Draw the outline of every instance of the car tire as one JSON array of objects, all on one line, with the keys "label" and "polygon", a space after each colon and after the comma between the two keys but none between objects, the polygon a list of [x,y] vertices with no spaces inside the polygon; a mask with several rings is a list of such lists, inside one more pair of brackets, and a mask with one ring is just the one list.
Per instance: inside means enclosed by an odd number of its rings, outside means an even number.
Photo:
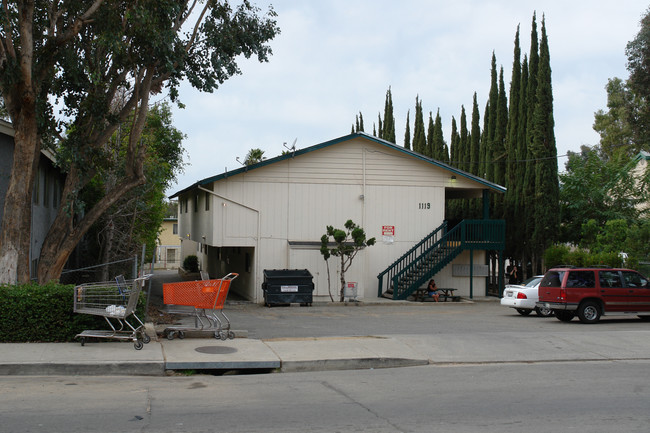
[{"label": "car tire", "polygon": [[555,311],[555,317],[559,320],[563,322],[569,322],[573,319],[575,315],[574,312],[570,311]]},{"label": "car tire", "polygon": [[544,308],[536,307],[535,310],[536,314],[541,317],[549,317],[553,315],[553,311],[549,308]]},{"label": "car tire", "polygon": [[589,324],[593,324],[598,322],[600,318],[601,314],[601,310],[600,306],[597,302],[593,301],[586,301],[581,303],[577,311],[579,319],[582,323]]},{"label": "car tire", "polygon": [[519,308],[515,310],[519,313],[519,314],[523,316],[527,316],[531,314],[532,310],[528,309],[519,309]]},{"label": "car tire", "polygon": [[650,316],[644,315],[639,315],[638,318],[642,320],[640,321],[650,321]]}]

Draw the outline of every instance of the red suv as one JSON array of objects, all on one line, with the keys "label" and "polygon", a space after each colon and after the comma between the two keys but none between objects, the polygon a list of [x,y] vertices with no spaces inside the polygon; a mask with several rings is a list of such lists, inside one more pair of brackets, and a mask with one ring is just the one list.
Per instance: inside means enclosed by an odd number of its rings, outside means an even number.
[{"label": "red suv", "polygon": [[647,278],[635,271],[627,269],[609,268],[588,268],[558,267],[550,270],[545,274],[538,288],[539,300],[536,305],[540,308],[549,308],[555,313],[555,317],[562,321],[569,322],[577,315],[582,323],[597,323],[602,315],[637,315],[643,319],[650,319],[650,283]]}]

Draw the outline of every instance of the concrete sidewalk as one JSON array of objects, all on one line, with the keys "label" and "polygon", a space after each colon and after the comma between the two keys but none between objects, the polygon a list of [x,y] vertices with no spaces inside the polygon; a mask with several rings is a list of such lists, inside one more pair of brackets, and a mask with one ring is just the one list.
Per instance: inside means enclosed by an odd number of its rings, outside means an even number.
[{"label": "concrete sidewalk", "polygon": [[[236,319],[235,331],[238,338],[221,342],[206,332],[201,339],[191,332],[186,332],[186,338],[170,340],[155,338],[141,350],[136,350],[131,342],[91,340],[83,346],[79,343],[0,343],[0,375],[164,375],[171,371],[192,370],[209,372],[235,370],[290,372],[347,369],[388,368],[428,365],[637,360],[650,360],[650,332],[644,323],[624,322],[596,327],[577,324],[573,326],[559,323],[554,319],[523,318],[500,307],[494,302],[422,304],[379,299],[358,304],[362,309],[337,303],[327,307],[268,309],[255,305],[231,305],[229,310]],[[178,276],[171,272],[166,272],[153,278],[152,304],[162,305],[162,282],[178,280]],[[166,325],[147,324],[149,336],[159,335]],[[431,328],[431,333],[415,333],[414,326]],[[463,331],[470,321],[471,332]]]},{"label": "concrete sidewalk", "polygon": [[239,338],[223,341],[212,338],[192,338],[152,341],[141,350],[135,350],[132,343],[125,342],[89,342],[83,347],[78,343],[38,343],[16,344],[8,343],[0,345],[0,375],[162,375],[171,370],[261,370],[285,372],[400,367],[433,364],[444,365],[453,364],[644,360],[650,360],[650,331],[609,332],[587,335],[577,332],[535,341],[514,332],[507,334],[478,333],[450,340],[444,336],[412,335],[259,339]]}]

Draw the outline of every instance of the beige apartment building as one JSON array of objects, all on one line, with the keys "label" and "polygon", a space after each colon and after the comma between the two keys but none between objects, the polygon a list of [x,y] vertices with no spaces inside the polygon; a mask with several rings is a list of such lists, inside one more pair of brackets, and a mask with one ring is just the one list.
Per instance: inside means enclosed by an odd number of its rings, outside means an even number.
[{"label": "beige apartment building", "polygon": [[[387,272],[389,267],[412,248],[419,248],[416,255],[421,256],[436,252],[452,250],[433,272],[439,287],[453,287],[460,296],[486,296],[486,249],[501,249],[506,225],[498,225],[497,242],[489,244],[483,240],[487,227],[490,195],[506,192],[503,187],[365,133],[354,133],[336,139],[204,179],[172,195],[179,201],[178,229],[181,242],[181,256],[198,255],[201,267],[214,278],[233,271],[241,274],[231,288],[239,295],[256,302],[262,302],[263,270],[286,269],[308,269],[313,276],[315,285],[314,299],[328,299],[327,266],[320,252],[320,240],[328,224],[341,229],[349,218],[365,229],[367,236],[376,238],[378,244],[360,251],[346,275],[347,282],[356,282],[358,298],[374,298],[406,280],[405,270],[415,268],[413,262]],[[453,229],[444,221],[447,201],[460,198],[483,198],[484,221],[464,222]],[[338,268],[336,259],[329,262],[333,293],[337,294]],[[441,234],[457,232],[459,237],[443,242]],[[428,250],[419,245],[428,238],[433,239]],[[406,297],[410,288],[393,297]]]}]

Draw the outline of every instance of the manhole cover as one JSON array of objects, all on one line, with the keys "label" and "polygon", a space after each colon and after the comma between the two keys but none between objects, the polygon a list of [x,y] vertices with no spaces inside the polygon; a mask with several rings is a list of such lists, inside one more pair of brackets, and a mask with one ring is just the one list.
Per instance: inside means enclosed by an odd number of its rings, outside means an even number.
[{"label": "manhole cover", "polygon": [[211,354],[225,354],[234,353],[238,350],[236,348],[220,346],[202,346],[204,347],[199,347],[194,350],[198,352],[200,353]]}]

